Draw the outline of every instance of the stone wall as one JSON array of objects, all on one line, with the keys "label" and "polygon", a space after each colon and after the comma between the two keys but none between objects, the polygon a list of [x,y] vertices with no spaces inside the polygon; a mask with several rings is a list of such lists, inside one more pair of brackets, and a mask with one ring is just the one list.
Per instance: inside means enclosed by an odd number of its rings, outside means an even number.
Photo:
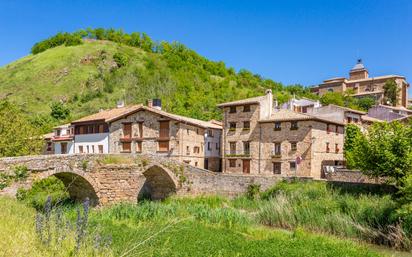
[{"label": "stone wall", "polygon": [[385,182],[385,178],[380,178],[370,177],[366,175],[359,171],[348,170],[344,169],[341,169],[334,172],[326,173],[325,174],[325,179],[329,181],[347,182],[354,183],[358,183],[377,184],[381,184]]}]

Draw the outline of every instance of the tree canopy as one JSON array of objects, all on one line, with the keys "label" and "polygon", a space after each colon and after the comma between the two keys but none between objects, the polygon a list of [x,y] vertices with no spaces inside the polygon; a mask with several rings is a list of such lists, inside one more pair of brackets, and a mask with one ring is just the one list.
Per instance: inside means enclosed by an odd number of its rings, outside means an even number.
[{"label": "tree canopy", "polygon": [[30,123],[25,115],[14,105],[5,100],[0,100],[0,157],[11,156],[18,156],[34,154],[39,154],[43,145],[43,140],[38,130]]}]

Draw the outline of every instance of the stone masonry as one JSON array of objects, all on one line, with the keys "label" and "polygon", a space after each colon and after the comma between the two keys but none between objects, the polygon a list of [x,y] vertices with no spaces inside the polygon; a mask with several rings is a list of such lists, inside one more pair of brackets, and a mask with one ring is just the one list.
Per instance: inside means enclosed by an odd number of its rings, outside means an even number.
[{"label": "stone masonry", "polygon": [[[105,205],[120,202],[135,202],[142,198],[149,198],[155,200],[162,199],[172,194],[185,195],[218,194],[233,196],[245,192],[249,184],[260,184],[262,189],[266,189],[283,178],[279,176],[266,176],[244,175],[215,173],[166,158],[149,155],[111,155],[89,154],[72,154],[68,155],[52,155],[0,158],[0,172],[12,175],[15,166],[24,166],[28,168],[29,176],[20,186],[25,187],[30,187],[34,181],[46,178],[53,175],[63,181],[67,188],[70,195],[73,199],[81,201],[88,197],[94,205]],[[121,159],[124,164],[110,164],[117,158]]]}]

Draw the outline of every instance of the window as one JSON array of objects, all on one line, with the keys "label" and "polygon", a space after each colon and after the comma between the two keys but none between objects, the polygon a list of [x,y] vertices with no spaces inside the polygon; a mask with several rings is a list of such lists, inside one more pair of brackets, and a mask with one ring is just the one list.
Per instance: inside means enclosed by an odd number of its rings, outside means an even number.
[{"label": "window", "polygon": [[282,155],[281,154],[281,143],[276,143],[275,142],[274,147],[273,155],[278,156]]},{"label": "window", "polygon": [[197,167],[198,166],[198,162],[195,162],[195,166]]},{"label": "window", "polygon": [[162,138],[168,138],[169,136],[169,121],[160,121],[159,124],[160,129],[159,130],[159,137]]},{"label": "window", "polygon": [[56,131],[56,136],[60,136],[61,135],[61,131],[62,130],[58,129]]},{"label": "window", "polygon": [[243,112],[250,112],[250,105],[246,105],[244,106],[243,107]]},{"label": "window", "polygon": [[95,153],[95,149],[94,145],[91,146],[92,149],[92,153]]},{"label": "window", "polygon": [[98,132],[100,133],[104,133],[104,125],[103,124],[99,124],[98,127]]},{"label": "window", "polygon": [[124,123],[123,126],[123,138],[128,138],[129,140],[132,136],[132,124],[130,123]]},{"label": "window", "polygon": [[70,135],[70,129],[67,129],[66,131],[66,135]]},{"label": "window", "polygon": [[216,150],[219,150],[220,148],[220,147],[219,143],[216,143]]},{"label": "window", "polygon": [[230,106],[230,108],[229,112],[232,113],[236,113],[236,106]]},{"label": "window", "polygon": [[296,151],[297,149],[297,142],[291,142],[291,151]]},{"label": "window", "polygon": [[236,142],[232,142],[228,143],[230,144],[230,154],[232,155],[236,154]]},{"label": "window", "polygon": [[52,151],[52,142],[47,142],[47,151]]},{"label": "window", "polygon": [[67,152],[67,143],[61,143],[61,152],[62,154],[66,154]]},{"label": "window", "polygon": [[335,128],[335,132],[337,136],[339,132],[339,126],[336,125]]},{"label": "window", "polygon": [[200,148],[198,146],[194,146],[196,147],[193,147],[193,153],[197,154],[200,153]]},{"label": "window", "polygon": [[276,174],[281,174],[281,163],[279,162],[274,162],[273,165],[273,173]]},{"label": "window", "polygon": [[291,124],[291,130],[297,130],[298,128],[298,122],[296,121],[292,121]]},{"label": "window", "polygon": [[229,131],[235,131],[236,129],[236,122],[230,122],[229,125]]},{"label": "window", "polygon": [[229,159],[229,167],[236,167],[236,160],[235,159],[231,159],[230,161]]},{"label": "window", "polygon": [[90,153],[89,149],[89,145],[86,146],[87,151],[86,149],[87,153]]},{"label": "window", "polygon": [[187,135],[191,134],[190,133],[190,130],[188,128],[187,130]]},{"label": "window", "polygon": [[136,142],[136,152],[141,153],[142,151],[142,142]]},{"label": "window", "polygon": [[326,144],[326,153],[329,153],[330,152],[329,143],[328,141]]},{"label": "window", "polygon": [[328,92],[333,92],[334,91],[331,87],[330,89],[329,87]]},{"label": "window", "polygon": [[98,145],[98,149],[99,153],[103,153],[103,145]]},{"label": "window", "polygon": [[280,131],[281,129],[281,122],[275,122],[275,126],[274,130],[276,131]]},{"label": "window", "polygon": [[131,152],[131,142],[122,142],[122,152]]},{"label": "window", "polygon": [[243,141],[243,146],[244,154],[248,156],[249,154],[250,156],[250,142],[245,141],[244,143]]},{"label": "window", "polygon": [[330,124],[327,124],[327,134],[330,134],[331,129],[330,128]]},{"label": "window", "polygon": [[139,122],[138,125],[138,136],[139,138],[143,138],[143,122]]},{"label": "window", "polygon": [[248,121],[244,121],[243,124],[243,130],[249,130],[250,128],[250,122]]},{"label": "window", "polygon": [[208,142],[207,144],[207,148],[210,152],[212,150],[211,143],[212,142]]},{"label": "window", "polygon": [[213,130],[212,129],[208,129],[207,132],[207,136],[209,137],[213,137],[214,135],[213,134]]},{"label": "window", "polygon": [[293,161],[291,162],[290,163],[290,170],[292,171],[296,171],[296,163],[297,162]]},{"label": "window", "polygon": [[338,153],[339,153],[339,149],[340,151],[339,146],[338,144],[337,144],[335,144],[335,152]]},{"label": "window", "polygon": [[83,153],[84,152],[83,147],[84,146],[79,145],[81,146],[78,146],[79,153]]},{"label": "window", "polygon": [[190,155],[190,149],[188,145],[186,148],[186,155]]},{"label": "window", "polygon": [[358,123],[359,119],[358,121],[358,118],[353,118],[353,122],[356,123]]},{"label": "window", "polygon": [[351,123],[352,122],[352,118],[351,117],[347,117],[347,123]]},{"label": "window", "polygon": [[159,152],[165,152],[169,151],[169,141],[160,141],[158,142],[159,148]]}]

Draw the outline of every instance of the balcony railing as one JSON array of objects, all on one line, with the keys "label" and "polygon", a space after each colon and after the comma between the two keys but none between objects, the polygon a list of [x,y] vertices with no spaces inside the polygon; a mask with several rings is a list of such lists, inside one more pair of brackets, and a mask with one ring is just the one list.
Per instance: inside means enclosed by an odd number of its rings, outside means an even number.
[{"label": "balcony railing", "polygon": [[226,158],[227,157],[250,157],[250,151],[246,150],[247,151],[234,150],[230,150],[225,153]]}]

